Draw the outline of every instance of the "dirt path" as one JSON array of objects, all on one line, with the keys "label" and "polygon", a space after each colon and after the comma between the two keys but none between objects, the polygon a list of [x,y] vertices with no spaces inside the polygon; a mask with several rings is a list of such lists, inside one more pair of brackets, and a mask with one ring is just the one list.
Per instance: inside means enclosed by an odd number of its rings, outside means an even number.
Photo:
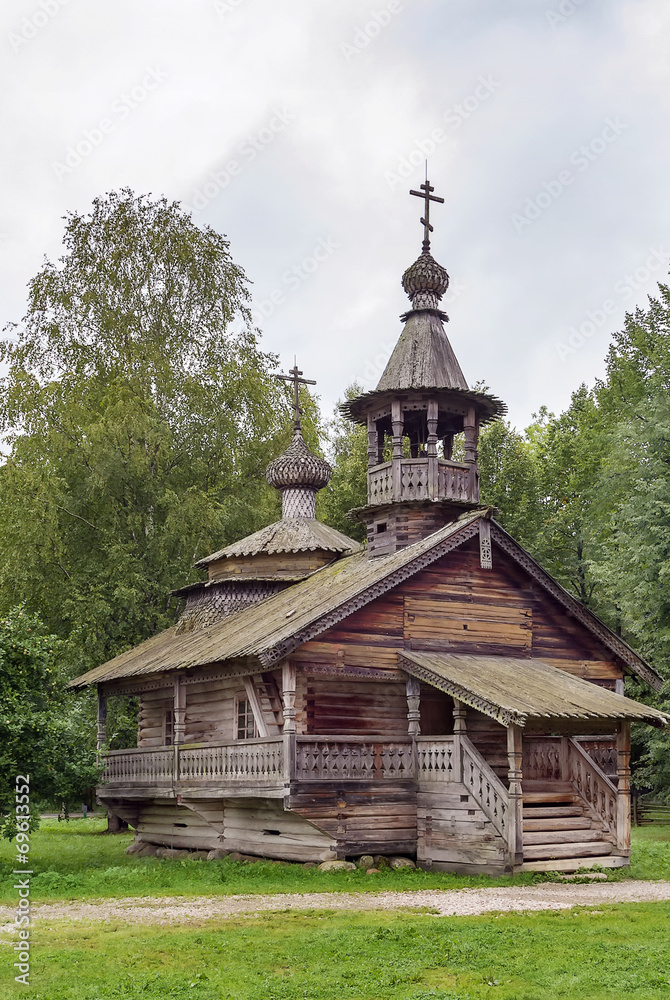
[{"label": "dirt path", "polygon": [[[179,925],[270,911],[315,909],[340,910],[397,910],[411,908],[428,908],[440,916],[473,915],[494,911],[548,910],[626,902],[650,902],[670,900],[670,882],[631,881],[627,882],[591,884],[564,884],[546,883],[534,886],[498,887],[445,891],[437,890],[367,893],[315,893],[256,896],[243,895],[215,897],[152,897],[105,899],[82,902],[37,903],[32,906],[31,913],[36,926],[48,926],[57,921],[94,921],[133,924]],[[7,933],[13,931],[14,909],[3,905],[0,909],[0,932]]]}]

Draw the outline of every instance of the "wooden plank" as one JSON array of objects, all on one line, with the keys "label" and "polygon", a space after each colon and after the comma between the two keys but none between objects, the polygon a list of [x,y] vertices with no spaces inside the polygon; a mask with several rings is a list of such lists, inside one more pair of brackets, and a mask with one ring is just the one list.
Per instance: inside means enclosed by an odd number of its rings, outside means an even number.
[{"label": "wooden plank", "polygon": [[583,869],[587,870],[594,867],[603,868],[615,868],[629,866],[630,858],[616,855],[604,856],[583,857],[524,862],[516,871],[543,871],[573,872]]},{"label": "wooden plank", "polygon": [[612,852],[614,846],[601,840],[594,842],[573,842],[565,844],[538,845],[524,846],[524,861],[581,857],[596,855],[604,856]]}]

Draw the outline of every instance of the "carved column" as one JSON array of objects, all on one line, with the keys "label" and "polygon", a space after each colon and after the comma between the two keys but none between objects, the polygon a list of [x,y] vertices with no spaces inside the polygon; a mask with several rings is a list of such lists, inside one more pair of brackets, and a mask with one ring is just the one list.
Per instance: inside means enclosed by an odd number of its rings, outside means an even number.
[{"label": "carved column", "polygon": [[630,853],[631,814],[630,791],[630,721],[620,721],[617,737],[617,773],[618,777],[617,794],[617,848],[620,853],[626,855]]},{"label": "carved column", "polygon": [[282,663],[282,695],[284,720],[283,735],[284,765],[284,778],[286,785],[290,787],[290,783],[295,775],[296,737],[295,707],[296,693],[296,670],[295,663],[287,660]]},{"label": "carved column", "polygon": [[397,500],[401,499],[402,489],[402,476],[401,461],[403,457],[403,431],[404,425],[401,401],[395,400],[392,403],[393,457],[392,471],[393,493],[393,499]]},{"label": "carved column", "polygon": [[478,422],[476,412],[474,407],[470,406],[464,420],[464,430],[465,462],[469,464],[469,499],[473,501],[478,500],[478,479],[477,460]]},{"label": "carved column", "polygon": [[509,790],[508,794],[509,802],[508,808],[507,841],[509,863],[516,868],[523,863],[523,808],[522,785],[522,762],[523,758],[522,739],[522,729],[517,725],[512,724],[507,727],[507,746]]},{"label": "carved column", "polygon": [[97,690],[98,701],[97,702],[97,749],[100,750],[104,745],[106,741],[107,698],[101,685],[98,685]]},{"label": "carved column", "polygon": [[174,744],[177,745],[184,742],[185,732],[186,693],[182,677],[179,675],[174,678],[174,727],[173,736]]},{"label": "carved column", "polygon": [[427,427],[428,431],[427,440],[428,484],[428,494],[431,499],[437,499],[438,495],[438,464],[437,447],[438,405],[437,400],[430,400],[428,403],[427,420]]},{"label": "carved column", "polygon": [[462,781],[463,777],[461,739],[466,733],[466,709],[458,699],[453,698],[453,716],[454,748],[453,771],[456,781]]},{"label": "carved column", "polygon": [[367,421],[368,447],[368,467],[371,468],[379,463],[379,453],[380,449],[379,444],[379,435],[376,423],[371,414],[368,414]]},{"label": "carved column", "polygon": [[406,690],[408,709],[407,717],[408,721],[408,731],[410,736],[415,737],[420,735],[420,682],[417,677],[409,676],[406,685]]}]

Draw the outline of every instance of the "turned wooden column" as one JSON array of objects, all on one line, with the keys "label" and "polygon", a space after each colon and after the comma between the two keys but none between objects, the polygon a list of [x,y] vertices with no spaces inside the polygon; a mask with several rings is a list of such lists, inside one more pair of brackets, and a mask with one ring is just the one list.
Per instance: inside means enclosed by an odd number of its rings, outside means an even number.
[{"label": "turned wooden column", "polygon": [[402,491],[402,476],[401,461],[403,457],[403,432],[404,426],[402,408],[402,403],[398,400],[394,400],[392,404],[393,456],[392,472],[393,500],[400,500]]},{"label": "turned wooden column", "polygon": [[174,680],[174,708],[173,712],[174,716],[173,739],[175,746],[184,742],[185,732],[186,693],[182,677],[177,675]]},{"label": "turned wooden column", "polygon": [[106,741],[107,700],[107,698],[101,685],[98,685],[97,692],[97,749],[101,750]]},{"label": "turned wooden column", "polygon": [[512,724],[507,727],[507,745],[509,789],[508,794],[507,842],[509,863],[515,868],[523,864],[523,808],[522,785],[522,763],[523,759],[522,736],[522,729],[518,725]]},{"label": "turned wooden column", "polygon": [[469,464],[469,498],[472,502],[478,500],[479,493],[478,484],[477,453],[478,437],[478,421],[475,409],[472,405],[468,410],[467,414],[464,419],[464,432],[465,462]]},{"label": "turned wooden column", "polygon": [[437,400],[430,400],[428,403],[427,418],[427,443],[428,479],[428,494],[431,500],[438,498],[438,479],[439,475],[437,446],[438,438],[437,434],[438,418],[438,405]]},{"label": "turned wooden column", "polygon": [[454,748],[453,771],[456,781],[463,781],[463,776],[461,738],[466,735],[466,709],[458,699],[453,698],[453,714]]},{"label": "turned wooden column", "polygon": [[367,421],[368,451],[368,467],[371,468],[381,462],[379,436],[376,423],[371,414],[368,414]]},{"label": "turned wooden column", "polygon": [[296,753],[296,723],[295,719],[296,713],[295,705],[297,680],[295,663],[287,660],[282,664],[282,694],[284,721],[283,732],[284,770],[284,781],[288,786],[296,773],[295,763]]},{"label": "turned wooden column", "polygon": [[407,718],[409,735],[413,737],[420,735],[420,682],[418,678],[411,676],[407,678],[406,687],[406,692],[408,708]]},{"label": "turned wooden column", "polygon": [[617,794],[617,848],[619,852],[626,855],[630,853],[631,819],[630,784],[630,722],[622,720],[619,724],[617,736],[617,773],[618,777]]}]

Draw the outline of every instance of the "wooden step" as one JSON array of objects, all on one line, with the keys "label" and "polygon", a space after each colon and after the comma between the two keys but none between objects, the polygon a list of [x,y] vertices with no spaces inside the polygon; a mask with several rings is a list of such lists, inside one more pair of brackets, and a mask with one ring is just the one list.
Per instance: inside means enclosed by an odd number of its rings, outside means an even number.
[{"label": "wooden step", "polygon": [[591,828],[592,822],[590,818],[582,815],[577,816],[565,816],[541,818],[529,817],[524,816],[523,821],[523,833],[533,831],[562,831],[585,829]]},{"label": "wooden step", "polygon": [[546,789],[528,790],[523,788],[523,802],[524,806],[535,803],[540,804],[552,804],[578,802],[579,798],[572,789],[566,790],[559,789],[553,790]]},{"label": "wooden step", "polygon": [[569,872],[576,872],[582,869],[588,870],[593,867],[604,868],[616,868],[625,866],[629,864],[629,858],[618,855],[598,856],[586,858],[568,858],[552,860],[546,860],[526,861],[514,871]]},{"label": "wooden step", "polygon": [[545,830],[537,832],[523,832],[524,854],[526,845],[531,845],[572,844],[576,841],[582,843],[590,841],[599,841],[603,840],[603,831],[595,829],[581,829],[577,831],[573,830]]},{"label": "wooden step", "polygon": [[536,805],[524,806],[523,811],[524,821],[526,818],[565,817],[575,817],[582,816],[584,811],[582,805],[578,802],[568,805],[560,805],[548,806]]},{"label": "wooden step", "polygon": [[613,845],[599,839],[592,842],[583,841],[560,844],[549,844],[524,846],[523,852],[524,860],[528,861],[546,859],[557,859],[571,857],[589,857],[595,855],[606,855],[612,853]]}]

